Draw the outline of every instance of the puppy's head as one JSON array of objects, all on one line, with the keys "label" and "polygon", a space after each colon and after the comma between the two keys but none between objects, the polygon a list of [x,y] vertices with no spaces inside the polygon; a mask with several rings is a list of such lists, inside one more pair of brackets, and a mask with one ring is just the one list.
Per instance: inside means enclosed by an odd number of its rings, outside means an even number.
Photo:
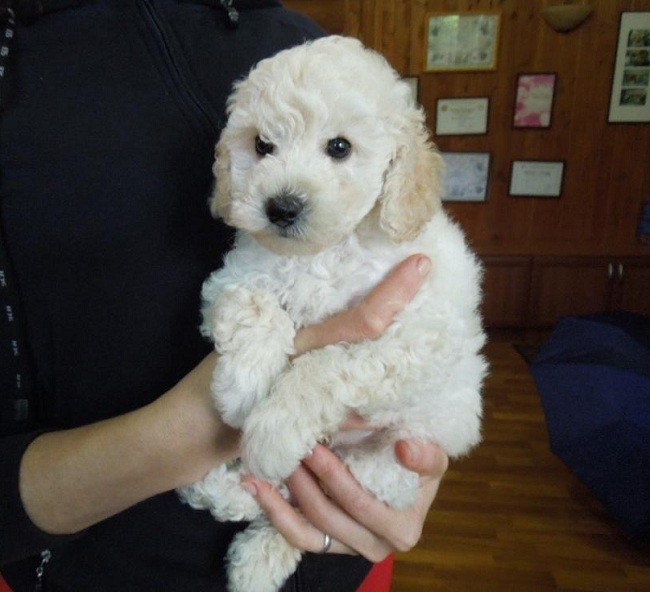
[{"label": "puppy's head", "polygon": [[309,254],[337,243],[361,226],[387,234],[395,243],[415,238],[439,206],[439,180],[443,161],[429,139],[422,110],[413,106],[409,89],[383,57],[350,38],[328,37],[284,51],[258,64],[244,81],[237,83],[228,103],[228,123],[217,146],[214,169],[216,184],[210,208],[229,224],[249,233],[266,247],[283,254]]}]

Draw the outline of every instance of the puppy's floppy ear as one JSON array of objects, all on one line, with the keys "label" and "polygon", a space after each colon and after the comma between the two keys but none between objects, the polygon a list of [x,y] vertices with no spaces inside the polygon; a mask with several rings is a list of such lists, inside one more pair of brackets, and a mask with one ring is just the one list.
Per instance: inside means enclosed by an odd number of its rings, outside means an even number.
[{"label": "puppy's floppy ear", "polygon": [[215,150],[215,160],[212,169],[215,179],[215,183],[213,193],[209,200],[210,211],[215,218],[221,218],[227,223],[229,223],[231,205],[230,184],[230,154],[222,138],[217,144]]},{"label": "puppy's floppy ear", "polygon": [[414,108],[398,128],[396,152],[385,175],[382,193],[379,200],[380,208],[380,227],[397,243],[414,239],[440,207],[441,180],[444,168],[443,160],[429,137],[424,121],[424,114]]}]

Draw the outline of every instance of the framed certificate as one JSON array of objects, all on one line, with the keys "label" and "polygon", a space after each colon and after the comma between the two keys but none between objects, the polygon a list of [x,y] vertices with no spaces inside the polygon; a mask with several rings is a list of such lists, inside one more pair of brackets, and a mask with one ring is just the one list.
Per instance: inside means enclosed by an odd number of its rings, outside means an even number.
[{"label": "framed certificate", "polygon": [[611,93],[608,119],[609,123],[633,122],[637,123],[650,122],[650,12],[623,12],[621,16]]},{"label": "framed certificate", "polygon": [[533,74],[519,74],[517,84],[513,128],[549,128],[551,124],[552,107],[557,75],[553,73],[537,73]]},{"label": "framed certificate", "polygon": [[445,182],[442,201],[475,202],[483,202],[487,201],[490,164],[490,152],[442,152],[441,155],[446,165]]},{"label": "framed certificate", "polygon": [[500,18],[500,12],[472,12],[451,13],[447,12],[428,13],[425,20],[425,35],[426,45],[425,50],[424,69],[429,72],[442,71],[476,71],[495,70],[497,65]]},{"label": "framed certificate", "polygon": [[550,161],[516,160],[512,163],[510,180],[509,195],[519,197],[560,197],[562,190],[564,171],[564,161]]},{"label": "framed certificate", "polygon": [[487,133],[488,125],[489,101],[488,97],[478,98],[438,99],[436,111],[436,135],[481,135]]}]

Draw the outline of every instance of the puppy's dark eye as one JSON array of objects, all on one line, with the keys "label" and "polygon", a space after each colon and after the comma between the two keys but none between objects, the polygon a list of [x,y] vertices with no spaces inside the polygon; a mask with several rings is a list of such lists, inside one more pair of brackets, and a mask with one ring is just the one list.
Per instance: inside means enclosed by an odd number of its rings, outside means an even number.
[{"label": "puppy's dark eye", "polygon": [[256,136],[255,141],[255,149],[257,153],[261,156],[265,156],[274,152],[275,146],[271,143],[266,142],[261,139],[260,136]]},{"label": "puppy's dark eye", "polygon": [[340,160],[346,158],[350,154],[352,146],[349,141],[342,137],[338,137],[328,141],[326,149],[327,154],[331,157],[335,159]]}]

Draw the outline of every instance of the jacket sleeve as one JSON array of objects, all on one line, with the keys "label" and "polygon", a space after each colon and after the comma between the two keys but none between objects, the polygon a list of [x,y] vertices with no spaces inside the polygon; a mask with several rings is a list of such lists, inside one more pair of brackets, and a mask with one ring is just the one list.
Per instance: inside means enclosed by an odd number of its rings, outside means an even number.
[{"label": "jacket sleeve", "polygon": [[22,457],[29,444],[43,432],[31,432],[31,433],[12,436],[0,437],[0,566],[21,559],[40,553],[44,549],[52,547],[80,535],[51,535],[41,530],[31,521],[23,506],[19,490],[19,471]]}]

